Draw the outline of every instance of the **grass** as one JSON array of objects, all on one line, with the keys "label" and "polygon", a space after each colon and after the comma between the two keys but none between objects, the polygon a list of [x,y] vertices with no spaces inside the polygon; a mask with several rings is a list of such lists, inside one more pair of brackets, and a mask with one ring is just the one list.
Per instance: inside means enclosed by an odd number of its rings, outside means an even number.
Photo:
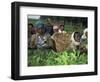
[{"label": "grass", "polygon": [[83,64],[87,64],[88,62],[87,63],[88,58],[87,57],[87,53],[81,53],[80,51],[76,50],[70,51],[56,52],[52,50],[48,49],[33,49],[35,50],[29,49],[28,52],[28,66],[47,66],[51,65],[49,66],[54,65],[74,65]]}]

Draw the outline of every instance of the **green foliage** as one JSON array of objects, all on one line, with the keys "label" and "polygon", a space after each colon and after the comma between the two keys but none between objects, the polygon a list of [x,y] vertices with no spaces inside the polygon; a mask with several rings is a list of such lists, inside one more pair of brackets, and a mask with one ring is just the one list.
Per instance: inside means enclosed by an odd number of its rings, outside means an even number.
[{"label": "green foliage", "polygon": [[35,24],[38,20],[36,19],[28,19],[28,23],[32,23],[34,26]]},{"label": "green foliage", "polygon": [[80,51],[76,50],[70,51],[56,52],[52,50],[48,49],[33,49],[35,50],[29,49],[28,52],[28,66],[42,66],[57,65],[70,65],[83,64],[87,64],[88,63],[87,60],[88,60],[87,57],[87,53],[81,53]]}]

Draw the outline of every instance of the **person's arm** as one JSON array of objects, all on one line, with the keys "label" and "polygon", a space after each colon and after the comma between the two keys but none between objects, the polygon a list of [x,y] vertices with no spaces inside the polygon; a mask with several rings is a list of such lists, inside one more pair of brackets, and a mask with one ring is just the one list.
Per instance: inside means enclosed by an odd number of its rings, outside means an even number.
[{"label": "person's arm", "polygon": [[52,47],[53,45],[53,41],[50,35],[48,33],[47,35],[47,43],[48,47]]},{"label": "person's arm", "polygon": [[33,34],[31,37],[30,46],[31,48],[35,48],[36,45],[35,44],[36,34]]}]

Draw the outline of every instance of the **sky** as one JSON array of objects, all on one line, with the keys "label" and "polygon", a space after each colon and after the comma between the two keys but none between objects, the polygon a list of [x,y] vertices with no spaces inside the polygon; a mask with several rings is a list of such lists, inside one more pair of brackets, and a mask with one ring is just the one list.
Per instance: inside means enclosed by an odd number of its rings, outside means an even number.
[{"label": "sky", "polygon": [[39,15],[35,16],[37,15],[28,15],[28,18],[33,19],[39,19],[41,17]]}]

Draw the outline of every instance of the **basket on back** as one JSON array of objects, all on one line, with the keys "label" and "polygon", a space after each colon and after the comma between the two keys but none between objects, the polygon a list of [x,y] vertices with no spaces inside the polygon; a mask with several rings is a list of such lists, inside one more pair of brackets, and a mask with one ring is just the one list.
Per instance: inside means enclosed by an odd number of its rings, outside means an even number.
[{"label": "basket on back", "polygon": [[58,33],[54,33],[52,37],[54,44],[55,50],[58,51],[62,51],[66,50],[69,46],[71,41],[70,40],[70,35],[68,33],[64,33],[60,32],[62,33],[56,32]]}]

